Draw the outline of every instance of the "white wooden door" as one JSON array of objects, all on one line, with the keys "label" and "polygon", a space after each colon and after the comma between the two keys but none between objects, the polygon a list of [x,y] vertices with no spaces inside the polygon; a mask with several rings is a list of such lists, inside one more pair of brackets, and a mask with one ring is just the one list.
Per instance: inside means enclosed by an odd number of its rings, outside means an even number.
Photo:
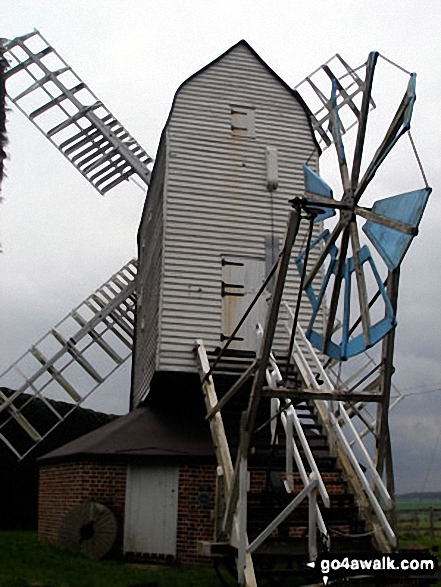
[{"label": "white wooden door", "polygon": [[179,472],[178,467],[164,466],[143,466],[129,465],[127,471],[124,540],[124,552],[131,552],[169,555],[176,556],[177,513],[178,509],[178,488]]},{"label": "white wooden door", "polygon": [[[256,258],[226,256],[222,258],[222,310],[223,317],[221,337],[223,341],[230,336],[255,297],[265,279],[265,260]],[[264,327],[267,294],[264,292],[245,321],[229,348],[238,350],[257,351],[260,343],[260,338],[257,333],[257,327],[259,323]]]}]

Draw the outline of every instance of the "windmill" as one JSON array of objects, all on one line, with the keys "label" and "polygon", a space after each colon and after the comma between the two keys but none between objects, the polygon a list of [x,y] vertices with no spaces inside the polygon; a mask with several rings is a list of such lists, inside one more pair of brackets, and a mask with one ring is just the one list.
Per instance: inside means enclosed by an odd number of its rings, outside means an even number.
[{"label": "windmill", "polygon": [[[361,492],[367,492],[390,542],[394,544],[394,534],[351,449],[351,442],[371,460],[362,443],[364,433],[381,431],[376,438],[383,444],[388,442],[387,413],[389,407],[391,355],[390,332],[395,323],[391,308],[393,302],[376,279],[381,297],[388,310],[387,322],[371,326],[362,264],[374,265],[359,244],[353,214],[368,216],[367,233],[386,261],[395,245],[387,237],[385,245],[377,227],[384,226],[405,236],[396,265],[400,262],[416,230],[429,191],[427,187],[419,197],[418,209],[412,208],[412,217],[396,218],[396,204],[379,204],[371,212],[357,205],[364,179],[359,182],[360,162],[368,111],[371,105],[371,84],[376,58],[375,53],[368,61],[364,80],[337,55],[334,62],[344,69],[339,78],[333,73],[334,63],[329,62],[317,71],[334,80],[331,100],[319,87],[311,75],[306,81],[323,103],[312,118],[313,129],[326,146],[336,145],[344,188],[342,203],[333,200],[330,188],[309,168],[305,168],[307,195],[300,204],[290,230],[291,246],[295,236],[297,222],[304,212],[321,219],[335,209],[340,211],[340,221],[332,235],[326,233],[311,246],[323,246],[315,267],[302,282],[313,307],[312,321],[305,336],[297,326],[296,311],[292,315],[292,351],[306,386],[298,392],[287,386],[271,353],[271,338],[268,327],[264,331],[264,349],[259,368],[247,372],[247,378],[254,374],[254,390],[249,405],[250,423],[265,379],[274,398],[272,419],[281,417],[288,437],[297,423],[293,402],[301,394],[316,403],[323,420],[327,422],[341,449],[347,452],[346,460],[360,473]],[[105,193],[126,179],[137,176],[146,185],[150,177],[147,165],[152,160],[36,30],[29,35],[15,39],[5,45],[6,55],[11,61],[7,83],[17,82],[17,90],[9,90],[11,100],[45,135],[100,193]],[[50,333],[50,343],[46,338],[33,347],[21,360],[26,368],[16,363],[7,373],[8,377],[19,374],[23,379],[21,386],[11,383],[6,386],[18,391],[2,395],[1,411],[8,414],[2,425],[5,442],[7,426],[19,425],[34,442],[50,432],[53,426],[41,433],[30,423],[31,411],[13,403],[28,389],[32,389],[37,397],[45,397],[45,390],[56,384],[79,406],[86,396],[72,385],[67,370],[75,367],[93,381],[92,390],[110,373],[102,374],[99,365],[94,365],[94,349],[104,351],[117,366],[124,359],[116,344],[130,349],[134,318],[134,289],[135,265],[130,264],[84,302],[88,313],[85,317],[77,309],[70,316],[75,324],[63,331],[64,321]],[[353,385],[344,385],[338,376],[333,384],[311,344],[335,362],[363,352],[390,334],[384,352],[389,355],[382,381],[374,378],[380,365],[351,376]],[[345,305],[342,322],[342,341],[339,345],[332,340],[335,329],[342,281],[346,279],[345,300],[350,300],[349,275],[356,272],[362,329],[361,339],[349,340],[349,301]],[[340,118],[343,106],[353,112],[359,125],[357,153],[351,178],[347,169],[341,137],[343,130]],[[399,128],[392,133],[371,171],[371,176],[410,118],[413,97],[412,84],[396,124]],[[332,275],[335,275],[327,324],[321,339],[314,328]],[[229,512],[233,512],[239,495],[243,501],[246,463],[229,483]],[[390,507],[391,499],[381,480],[381,457],[367,467],[382,497]],[[245,544],[242,519],[239,543],[239,578],[243,583],[251,548]],[[213,397],[210,378],[214,367],[208,365],[200,344],[200,353],[203,381],[207,396]],[[363,412],[366,402],[380,402],[384,409],[374,422],[368,420]],[[313,284],[329,252],[331,260],[318,296]],[[319,481],[318,477],[309,480],[303,467],[304,495],[312,497]],[[219,420],[221,406],[214,403],[210,408],[209,419]],[[308,248],[297,260],[301,272],[307,269]],[[279,265],[277,283],[280,307],[284,279]],[[12,447],[20,458],[28,453],[32,446]],[[365,428],[361,432],[353,426],[353,417],[357,417]],[[352,392],[362,381],[369,383],[359,394]],[[231,390],[230,396],[237,392],[245,379],[241,379]],[[245,461],[249,442],[245,439],[241,454]],[[289,262],[288,245],[279,263]],[[343,237],[339,252],[335,244],[340,232]],[[353,249],[353,260],[348,259],[349,240]],[[292,451],[287,462],[288,478],[293,456]],[[342,429],[349,431],[354,437],[348,441]],[[51,355],[40,349],[39,344],[47,345]],[[355,99],[362,97],[361,109],[357,107]],[[275,306],[272,321],[277,318],[279,308]],[[314,559],[314,547],[312,543],[310,556]],[[246,509],[242,500],[240,511]]]}]

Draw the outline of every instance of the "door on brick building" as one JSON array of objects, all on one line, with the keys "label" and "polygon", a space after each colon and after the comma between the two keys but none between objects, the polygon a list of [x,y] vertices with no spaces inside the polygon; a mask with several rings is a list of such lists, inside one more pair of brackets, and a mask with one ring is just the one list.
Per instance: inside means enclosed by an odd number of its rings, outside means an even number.
[{"label": "door on brick building", "polygon": [[175,557],[176,553],[177,518],[178,500],[178,484],[179,472],[178,467],[162,466],[147,466],[128,465],[127,475],[124,538],[124,552],[155,554]]}]

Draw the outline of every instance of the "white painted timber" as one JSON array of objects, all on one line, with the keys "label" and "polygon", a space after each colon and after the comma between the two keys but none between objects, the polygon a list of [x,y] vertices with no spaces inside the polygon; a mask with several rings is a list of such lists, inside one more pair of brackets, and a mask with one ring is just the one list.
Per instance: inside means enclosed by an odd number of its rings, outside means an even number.
[{"label": "white painted timber", "polygon": [[148,197],[144,209],[138,236],[138,255],[139,261],[137,283],[137,318],[135,331],[136,341],[133,358],[133,383],[131,401],[133,407],[137,406],[148,393],[149,385],[157,366],[157,359],[159,332],[159,308],[161,300],[160,291],[162,286],[163,232],[163,186],[166,164],[164,150],[161,145],[158,153],[154,184],[150,187]]},{"label": "white painted timber", "polygon": [[175,556],[176,552],[178,497],[179,470],[177,466],[146,466],[129,465],[127,471],[124,541],[124,552],[155,554]]},{"label": "white painted timber", "polygon": [[[139,236],[140,243],[146,242],[145,253],[140,252],[140,285],[155,291],[154,297],[146,297],[143,289],[137,332],[134,403],[138,402],[148,390],[154,364],[157,371],[194,372],[193,340],[203,337],[208,351],[222,346],[223,313],[222,286],[222,258],[231,256],[253,259],[265,259],[266,244],[270,235],[283,242],[290,207],[289,200],[304,194],[303,167],[306,162],[317,170],[318,154],[306,112],[297,97],[256,55],[246,43],[241,42],[183,84],[176,94],[171,113],[161,139],[162,158],[156,162]],[[287,354],[289,339],[282,323],[289,317],[282,307],[273,350],[277,356]],[[277,150],[277,189],[268,190],[267,147]],[[293,261],[288,273],[285,300],[294,306],[299,278]],[[302,223],[292,258],[304,247],[308,225]],[[300,316],[300,323],[306,326],[310,311],[306,302]],[[239,109],[251,115],[235,115]],[[243,118],[243,131],[236,131]],[[156,265],[147,255],[156,255]],[[141,379],[136,369],[145,370]],[[315,235],[322,227],[316,226]],[[152,324],[154,333],[148,331]],[[142,316],[144,329],[141,333]]]},{"label": "white painted timber", "polygon": [[[222,285],[221,289],[222,305],[222,330],[223,340],[228,339],[245,313],[252,303],[265,280],[265,264],[264,259],[257,259],[250,257],[238,257],[226,256],[221,258],[222,272]],[[261,296],[253,307],[248,317],[236,336],[229,348],[239,350],[251,350],[257,352],[260,342],[260,337],[258,333],[258,325],[264,322],[266,306],[265,301],[265,296]]]}]

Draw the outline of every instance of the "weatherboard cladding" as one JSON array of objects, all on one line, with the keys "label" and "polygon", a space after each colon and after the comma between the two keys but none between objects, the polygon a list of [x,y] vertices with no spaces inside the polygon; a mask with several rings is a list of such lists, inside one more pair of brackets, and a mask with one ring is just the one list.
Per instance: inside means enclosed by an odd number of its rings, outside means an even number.
[{"label": "weatherboard cladding", "polygon": [[159,315],[160,293],[162,282],[163,217],[163,188],[166,164],[165,159],[165,150],[160,148],[157,159],[157,171],[155,180],[151,186],[141,222],[139,234],[139,257],[137,311],[137,341],[134,354],[133,385],[134,395],[132,399],[132,407],[136,406],[141,401],[148,391],[150,382],[156,369],[156,362],[159,332]]},{"label": "weatherboard cladding", "polygon": [[[209,350],[221,346],[222,316],[221,282],[222,276],[222,255],[265,259],[265,238],[273,232],[282,244],[290,207],[287,200],[304,193],[302,165],[309,160],[310,167],[317,168],[318,152],[304,107],[289,88],[265,65],[246,43],[242,42],[183,84],[176,94],[172,110],[160,144],[166,151],[167,166],[163,182],[157,169],[154,173],[140,234],[140,243],[145,238],[147,255],[152,246],[161,257],[162,269],[159,304],[143,294],[137,329],[137,345],[142,344],[135,354],[142,353],[145,373],[142,377],[135,373],[135,405],[148,388],[152,365],[153,342],[157,335],[156,369],[160,371],[196,371],[193,350],[195,338],[202,338]],[[233,136],[231,125],[231,110],[233,106],[246,108],[254,112],[254,136]],[[266,186],[266,146],[277,147],[278,153],[279,188],[271,195]],[[159,281],[159,265],[150,273],[154,261],[147,259],[144,267],[142,250],[140,281],[155,289]],[[283,322],[287,317],[283,312],[276,336],[275,352],[286,352],[288,339]],[[286,299],[294,306],[298,274],[293,263],[288,276]],[[140,318],[158,328],[154,335],[140,332]],[[302,224],[295,251],[300,251],[305,242],[307,224]],[[163,217],[159,219],[158,183],[163,184]],[[160,227],[146,227],[150,210],[154,215]],[[307,323],[308,309],[306,303],[300,317],[303,324]],[[159,240],[164,250],[157,250]]]},{"label": "weatherboard cladding", "polygon": [[[160,341],[159,370],[194,371],[195,362],[191,351],[196,338],[202,337],[209,349],[221,346],[220,334],[222,330],[221,255],[246,256],[265,259],[265,236],[274,231],[282,243],[289,211],[288,199],[304,194],[302,165],[312,155],[316,160],[316,150],[305,111],[290,91],[280,83],[243,43],[186,83],[177,94],[167,129],[168,160],[164,242],[164,273]],[[232,136],[230,113],[234,104],[255,110],[255,137]],[[266,187],[266,146],[277,146],[279,163],[279,188],[273,193],[274,207],[273,221],[271,213],[271,197]],[[275,351],[286,352],[287,336],[280,328]],[[290,271],[289,282],[291,303],[294,296],[293,281],[298,278],[295,268]],[[307,226],[303,226],[297,242],[303,243]]]}]

